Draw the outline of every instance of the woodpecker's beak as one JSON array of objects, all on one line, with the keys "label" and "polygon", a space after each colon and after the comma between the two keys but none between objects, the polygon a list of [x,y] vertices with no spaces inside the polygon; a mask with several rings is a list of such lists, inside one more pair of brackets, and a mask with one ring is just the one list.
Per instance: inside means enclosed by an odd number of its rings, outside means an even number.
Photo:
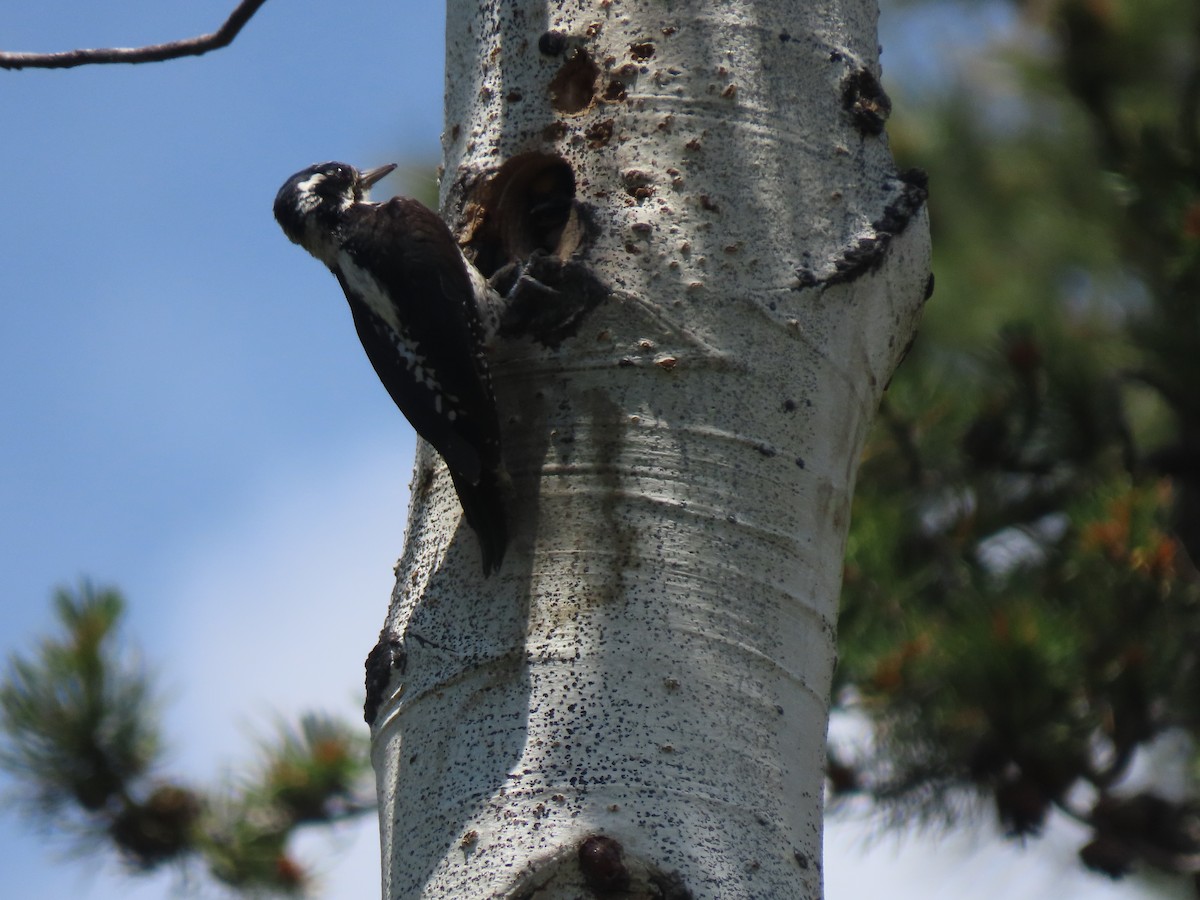
[{"label": "woodpecker's beak", "polygon": [[359,178],[360,185],[364,191],[367,190],[395,169],[398,164],[389,164],[361,172]]}]

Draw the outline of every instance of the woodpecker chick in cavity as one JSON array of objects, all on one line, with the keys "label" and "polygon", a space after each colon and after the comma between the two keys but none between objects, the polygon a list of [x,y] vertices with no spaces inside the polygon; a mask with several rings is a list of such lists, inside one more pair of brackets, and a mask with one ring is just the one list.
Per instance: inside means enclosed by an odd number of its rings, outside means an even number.
[{"label": "woodpecker chick in cavity", "polygon": [[482,277],[471,271],[449,229],[436,213],[414,200],[398,196],[381,203],[370,203],[368,190],[396,167],[388,165],[360,172],[348,164],[327,161],[292,175],[277,194],[273,213],[287,236],[331,269],[345,293],[358,336],[371,363],[392,399],[415,429],[445,460],[469,525],[478,536],[485,575],[497,570],[507,545],[499,421],[485,354],[478,291],[488,290]]}]

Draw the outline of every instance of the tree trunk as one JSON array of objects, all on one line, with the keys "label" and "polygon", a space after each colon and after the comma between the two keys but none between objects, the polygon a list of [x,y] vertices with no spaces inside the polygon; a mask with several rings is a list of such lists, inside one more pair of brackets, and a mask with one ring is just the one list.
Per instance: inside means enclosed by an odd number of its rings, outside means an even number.
[{"label": "tree trunk", "polygon": [[[928,234],[920,176],[896,173],[882,130],[889,103],[879,88],[875,0],[667,0],[449,0],[443,210],[480,270],[505,286],[490,354],[512,484],[509,551],[500,572],[485,580],[445,469],[425,447],[418,454],[407,542],[390,615],[368,673],[387,898],[579,896],[818,898],[821,894],[823,756],[842,559],[858,456],[881,394],[915,328],[928,280]],[[528,263],[523,280],[501,268],[516,259]]]}]

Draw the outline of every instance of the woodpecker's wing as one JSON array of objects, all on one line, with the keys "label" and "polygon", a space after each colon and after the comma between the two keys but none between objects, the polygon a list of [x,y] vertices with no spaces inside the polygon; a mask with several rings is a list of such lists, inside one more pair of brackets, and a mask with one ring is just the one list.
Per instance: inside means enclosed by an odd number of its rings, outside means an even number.
[{"label": "woodpecker's wing", "polygon": [[481,472],[499,466],[499,425],[482,343],[482,331],[465,262],[449,230],[435,213],[414,200],[395,198],[385,203],[352,208],[348,213],[335,272],[349,301],[358,335],[373,366],[389,394],[419,434],[441,454],[453,472],[470,483],[478,483]]}]

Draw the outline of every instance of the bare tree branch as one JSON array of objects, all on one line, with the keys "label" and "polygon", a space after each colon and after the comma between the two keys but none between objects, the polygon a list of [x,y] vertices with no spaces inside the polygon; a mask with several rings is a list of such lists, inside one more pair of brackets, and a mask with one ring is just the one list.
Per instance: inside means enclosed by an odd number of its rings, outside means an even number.
[{"label": "bare tree branch", "polygon": [[45,68],[67,68],[90,64],[155,62],[187,56],[195,56],[229,45],[244,26],[267,0],[243,0],[219,29],[211,33],[166,43],[134,48],[116,48],[82,49],[56,53],[25,53],[0,51],[0,69]]}]

